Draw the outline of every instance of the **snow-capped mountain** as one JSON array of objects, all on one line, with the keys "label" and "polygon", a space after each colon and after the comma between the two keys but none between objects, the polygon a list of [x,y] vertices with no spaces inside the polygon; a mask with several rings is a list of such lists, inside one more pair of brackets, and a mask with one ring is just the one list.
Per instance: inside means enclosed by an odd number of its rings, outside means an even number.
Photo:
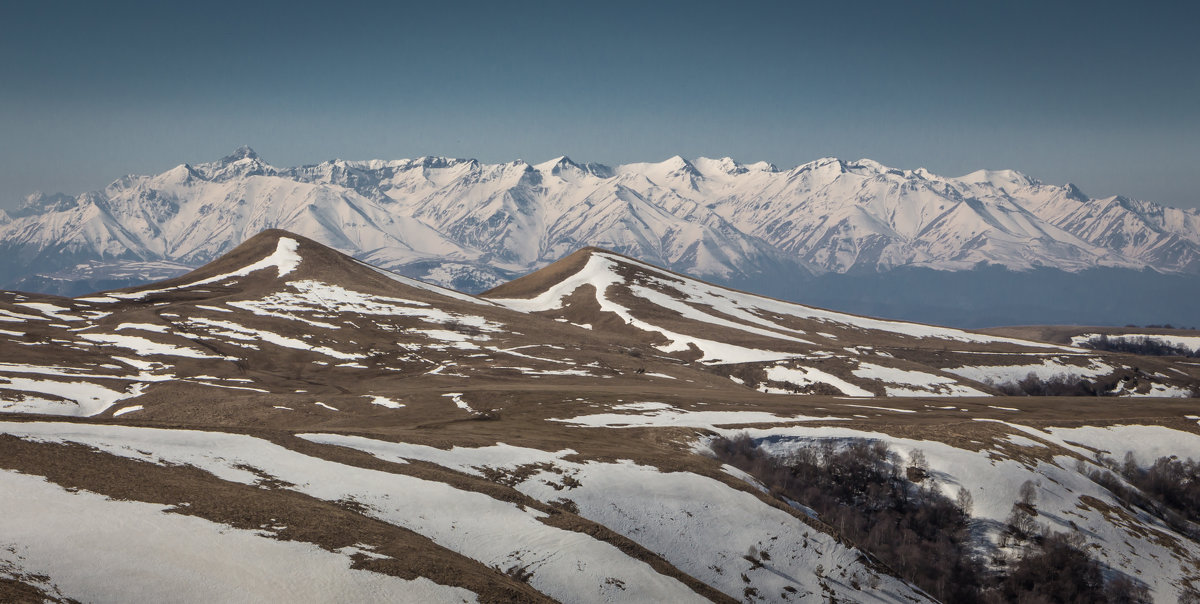
[{"label": "snow-capped mountain", "polygon": [[985,264],[1020,270],[1041,267],[1072,271],[1098,267],[1149,269],[1165,273],[1200,274],[1200,211],[1175,209],[1123,198],[1090,199],[1073,186],[1048,185],[1014,171],[982,171],[951,179],[922,170],[896,170],[869,160],[822,159],[784,171],[766,163],[742,164],[729,159],[681,158],[611,167],[576,163],[565,157],[534,165],[522,161],[500,164],[436,157],[394,161],[334,161],[278,170],[245,146],[217,162],[195,165],[184,164],[156,176],[123,176],[103,190],[77,196],[34,194],[21,209],[0,217],[0,250],[14,259],[0,275],[2,283],[48,288],[47,281],[89,278],[100,284],[107,269],[129,273],[128,262],[199,266],[263,229],[280,228],[302,234],[379,266],[475,292],[548,264],[585,245],[599,246],[689,274],[728,283],[743,283],[769,276],[877,271],[918,266],[955,272]]}]

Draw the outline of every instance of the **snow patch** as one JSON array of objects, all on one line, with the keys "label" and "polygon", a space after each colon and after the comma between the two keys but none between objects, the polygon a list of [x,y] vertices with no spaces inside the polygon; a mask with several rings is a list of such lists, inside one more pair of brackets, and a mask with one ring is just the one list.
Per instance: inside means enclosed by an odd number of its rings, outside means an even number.
[{"label": "snow patch", "polygon": [[175,356],[191,358],[210,359],[237,360],[236,358],[210,354],[199,350],[151,340],[136,336],[109,334],[85,333],[78,336],[85,340],[115,346],[132,350],[139,356]]},{"label": "snow patch", "polygon": [[[70,381],[41,380],[9,376],[0,376],[0,390],[8,390],[15,391],[16,400],[0,400],[0,412],[19,413],[36,413],[52,415],[79,416],[93,416],[103,412],[120,400],[140,396],[147,384],[141,383],[134,383],[122,391],[86,381]],[[37,394],[47,395],[54,398],[37,397]]]},{"label": "snow patch", "polygon": [[368,396],[371,404],[386,407],[384,408],[395,409],[405,407],[405,404],[394,401],[396,400],[381,396]]},{"label": "snow patch", "polygon": [[[660,403],[643,403],[641,409],[645,412],[636,414],[606,413],[583,415],[570,418],[552,418],[547,420],[582,427],[622,428],[655,426],[660,427],[672,427],[711,428],[722,425],[757,424],[775,424],[838,419],[843,418],[800,416],[779,416],[771,413],[754,411],[693,411],[680,409]],[[638,408],[624,407],[630,410]]]},{"label": "snow patch", "polygon": [[[767,379],[774,382],[789,383],[801,388],[816,384],[825,384],[835,388],[845,395],[860,397],[873,397],[873,393],[836,376],[814,368],[798,367],[789,367],[779,365],[766,369]],[[787,393],[776,388],[767,387],[769,392],[778,392]]]},{"label": "snow patch", "polygon": [[1087,358],[1088,365],[1082,366],[1065,363],[1060,357],[1045,358],[1038,364],[985,366],[966,366],[944,369],[946,372],[979,382],[996,385],[1016,383],[1031,374],[1042,380],[1048,380],[1058,376],[1062,376],[1073,379],[1094,377],[1111,374],[1116,369],[1097,358]]}]

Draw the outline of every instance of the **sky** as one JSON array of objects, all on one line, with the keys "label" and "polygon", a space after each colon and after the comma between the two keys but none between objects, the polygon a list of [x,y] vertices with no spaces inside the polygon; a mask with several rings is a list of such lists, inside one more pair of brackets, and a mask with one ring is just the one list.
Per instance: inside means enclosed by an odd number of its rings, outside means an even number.
[{"label": "sky", "polygon": [[769,161],[784,169],[822,157],[871,158],[891,166],[954,176],[980,169],[1015,169],[1050,183],[1072,182],[1093,197],[1121,194],[1178,207],[1200,207],[1195,183],[1200,172],[1200,7],[1184,2],[703,2],[326,2],[58,2],[50,0],[0,3],[0,208],[12,208],[34,190],[75,194],[100,188],[124,174],[156,174],[179,164],[217,160],[244,143],[279,168],[332,159],[396,159],[430,155],[538,162],[562,155],[609,164],[702,156]]}]

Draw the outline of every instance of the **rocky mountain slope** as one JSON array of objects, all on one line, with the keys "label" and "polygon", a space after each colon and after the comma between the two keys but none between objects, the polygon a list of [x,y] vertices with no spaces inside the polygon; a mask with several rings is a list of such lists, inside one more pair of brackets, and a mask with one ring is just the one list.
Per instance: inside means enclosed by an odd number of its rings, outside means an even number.
[{"label": "rocky mountain slope", "polygon": [[[1036,482],[1038,523],[1078,535],[1111,576],[1128,578],[1160,601],[1173,601],[1200,582],[1200,542],[1088,478],[1105,456],[1149,464],[1162,455],[1200,456],[1195,399],[1173,398],[1200,384],[1200,369],[1182,359],[1139,357],[937,327],[847,315],[721,288],[604,250],[586,249],[479,298],[395,275],[296,234],[267,230],[202,268],[169,281],[75,298],[7,292],[0,306],[0,599],[159,600],[194,594],[196,599],[238,599],[484,601],[802,601],[921,602],[932,598],[807,509],[712,456],[711,438],[743,434],[783,458],[803,443],[886,442],[907,460],[921,451],[938,491],[972,493],[975,545],[989,556],[1016,554],[1001,542],[1007,515],[1025,481]],[[1071,375],[1114,397],[1010,397],[1001,388],[1012,380],[1051,380]]]},{"label": "rocky mountain slope", "polygon": [[611,167],[576,163],[565,157],[534,165],[519,161],[503,164],[433,157],[394,161],[335,161],[289,169],[275,168],[246,147],[215,163],[179,166],[156,176],[127,176],[98,191],[76,197],[35,195],[19,210],[0,217],[0,249],[11,259],[0,281],[51,290],[59,283],[83,280],[98,288],[119,283],[118,279],[160,279],[212,260],[260,230],[282,227],[376,265],[463,290],[480,291],[547,264],[585,245],[599,246],[684,273],[725,283],[761,282],[765,276],[879,271],[903,266],[965,271],[982,263],[1020,270],[1042,267],[1071,271],[1100,267],[1134,268],[1193,275],[1200,272],[1200,213],[1120,198],[1090,199],[1073,186],[1049,186],[1014,171],[977,172],[958,178],[939,177],[925,170],[901,171],[867,160],[822,159],[784,171],[765,163],[744,165],[729,159],[682,159]]}]

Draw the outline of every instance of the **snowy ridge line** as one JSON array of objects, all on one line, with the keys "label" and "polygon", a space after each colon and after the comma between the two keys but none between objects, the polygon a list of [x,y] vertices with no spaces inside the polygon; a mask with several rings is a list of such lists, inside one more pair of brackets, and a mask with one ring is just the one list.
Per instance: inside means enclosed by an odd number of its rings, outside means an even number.
[{"label": "snowy ridge line", "polygon": [[152,294],[221,282],[236,277],[243,277],[257,271],[269,268],[277,268],[277,277],[281,278],[295,270],[301,262],[301,258],[297,251],[299,244],[296,240],[286,237],[279,237],[275,251],[263,259],[235,271],[164,289],[153,289],[134,292],[109,292],[107,296],[128,300],[138,300]]},{"label": "snowy ridge line", "polygon": [[[551,313],[556,320],[569,320],[555,312],[568,313],[567,300],[589,286],[600,313],[611,313],[633,328],[661,336],[667,341],[654,347],[665,353],[701,352],[698,362],[705,365],[763,364],[767,383],[753,386],[764,393],[794,394],[829,388],[843,395],[866,397],[880,395],[890,397],[986,397],[995,394],[981,389],[980,384],[999,387],[1017,383],[1031,373],[1044,382],[1063,375],[1073,379],[1106,376],[1125,369],[1083,349],[915,323],[875,319],[813,308],[711,285],[608,252],[587,249],[565,263],[563,270],[547,269],[554,278],[547,283],[532,277],[537,289],[527,293],[528,285],[518,285],[512,296],[502,289],[491,294],[498,303],[524,313]],[[1004,358],[998,362],[1010,362],[1016,354],[1021,364],[944,368],[940,359],[920,370],[879,364],[901,362],[913,366],[906,350],[910,338],[922,340],[921,347],[950,341],[984,345],[1020,346],[1023,350],[970,351]],[[851,338],[896,337],[877,351],[874,345],[828,349],[796,335],[815,336],[836,342],[844,336],[819,330],[838,331]],[[1155,381],[1148,389],[1130,382],[1119,394],[1126,396],[1189,396],[1189,388]],[[714,325],[765,339],[751,344],[717,341],[692,334],[707,334]],[[685,320],[665,326],[646,317],[662,313]],[[797,329],[788,319],[814,321],[818,324]],[[1081,368],[1063,361],[1068,358],[1085,359],[1089,365]],[[1026,362],[1029,355],[1040,355],[1038,366]],[[815,360],[827,367],[798,366]],[[840,364],[851,378],[833,368]],[[629,290],[617,295],[614,288]]]},{"label": "snowy ridge line", "polygon": [[1060,362],[1057,358],[1041,359],[1040,364],[1016,365],[966,366],[945,369],[946,372],[984,383],[1002,384],[1016,382],[1032,374],[1043,380],[1049,379],[1060,375],[1067,375],[1073,377],[1095,377],[1111,373],[1115,368],[1097,358],[1088,358],[1088,366],[1079,366]]},{"label": "snowy ridge line", "polygon": [[[602,312],[612,312],[628,324],[644,331],[657,332],[667,339],[669,343],[655,347],[664,352],[683,352],[689,350],[689,345],[694,345],[705,354],[700,361],[709,364],[736,362],[765,361],[792,358],[792,354],[766,350],[758,350],[673,332],[634,317],[631,310],[617,303],[605,294],[612,285],[629,285],[614,271],[615,264],[611,258],[602,254],[592,254],[581,270],[532,299],[504,298],[494,299],[499,303],[515,310],[526,312],[561,309],[566,298],[583,285],[592,285],[597,292],[596,297]],[[654,295],[649,289],[631,285],[631,289],[636,288],[635,295]],[[773,334],[778,339],[788,338],[782,334]]]},{"label": "snowy ridge line", "polygon": [[[933,337],[975,343],[1006,343],[1032,348],[1081,352],[1077,349],[1047,343],[974,333],[956,329],[913,323],[869,318],[815,308],[706,284],[691,278],[674,274],[636,260],[603,252],[593,252],[581,269],[533,298],[496,298],[497,302],[514,309],[528,312],[561,309],[566,298],[583,285],[595,286],[602,310],[616,313],[627,323],[643,330],[660,332],[673,341],[699,341],[695,338],[666,332],[661,328],[633,318],[628,310],[606,297],[606,290],[613,285],[625,285],[638,297],[680,313],[684,317],[706,323],[726,326],[762,336],[808,344],[813,342],[787,335],[806,333],[771,322],[754,311],[815,320],[847,327],[881,331],[918,338]],[[638,283],[628,283],[617,273],[616,266],[623,263],[633,265],[662,279],[656,284],[680,293],[685,299],[678,301],[657,290]],[[739,324],[703,311],[696,305],[706,306],[726,315],[739,318]]]},{"label": "snowy ridge line", "polygon": [[[257,231],[275,227],[304,234],[368,262],[451,285],[462,282],[479,291],[540,267],[585,245],[600,245],[687,273],[726,280],[772,274],[781,267],[804,274],[911,266],[967,271],[982,263],[1021,271],[1045,266],[1073,272],[1096,267],[1153,268],[1159,272],[1196,274],[1200,257],[1200,211],[1175,209],[1122,197],[1088,198],[1072,185],[1048,185],[1014,171],[981,171],[955,178],[936,175],[924,169],[897,170],[866,159],[853,162],[827,157],[783,171],[764,163],[742,164],[727,158],[634,163],[615,168],[576,163],[565,157],[534,165],[521,161],[498,164],[436,157],[391,161],[332,161],[279,170],[255,155],[252,159],[180,166],[154,176],[130,176],[66,203],[58,196],[32,196],[14,219],[0,227],[0,240],[22,248],[29,258],[60,250],[67,252],[59,264],[23,268],[24,272],[49,271],[58,279],[145,274],[159,262],[159,275],[170,266],[195,266],[214,259]],[[134,263],[111,262],[114,257],[140,258]]]}]

